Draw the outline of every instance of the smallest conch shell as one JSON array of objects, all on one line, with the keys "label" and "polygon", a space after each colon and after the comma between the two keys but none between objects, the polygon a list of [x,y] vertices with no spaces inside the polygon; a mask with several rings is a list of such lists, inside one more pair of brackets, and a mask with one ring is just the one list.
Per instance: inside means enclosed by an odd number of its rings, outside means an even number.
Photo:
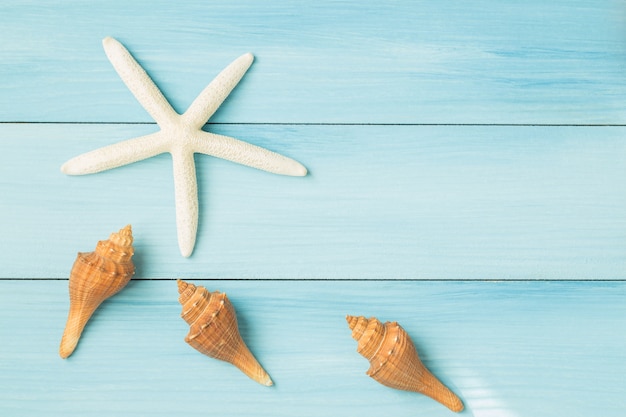
[{"label": "smallest conch shell", "polygon": [[374,317],[368,319],[364,317],[347,316],[346,319],[352,332],[352,336],[358,343],[357,352],[370,361],[370,367],[366,374],[382,384],[397,389],[418,392],[426,395],[439,402],[455,412],[461,412],[464,407],[460,399],[437,379],[422,363],[412,341],[404,329],[395,322],[382,323]]},{"label": "smallest conch shell", "polygon": [[179,301],[182,306],[181,316],[190,326],[190,330],[185,339],[187,343],[200,352],[208,356],[233,364],[249,377],[262,385],[269,386],[274,384],[267,373],[261,366],[245,344],[240,335],[234,308],[225,294],[217,291],[211,293],[204,287],[191,284],[179,279],[178,281]]}]

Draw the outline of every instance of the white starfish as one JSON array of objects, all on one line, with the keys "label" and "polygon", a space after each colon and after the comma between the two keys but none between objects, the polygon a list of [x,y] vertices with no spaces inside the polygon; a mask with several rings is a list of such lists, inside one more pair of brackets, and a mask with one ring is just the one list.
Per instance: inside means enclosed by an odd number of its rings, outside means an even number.
[{"label": "white starfish", "polygon": [[77,175],[94,173],[125,165],[163,153],[168,152],[172,155],[175,190],[176,216],[178,240],[181,254],[186,257],[190,256],[195,244],[198,220],[198,203],[194,153],[202,153],[274,173],[295,176],[306,176],[307,169],[296,161],[265,149],[233,138],[203,131],[202,128],[238,83],[252,63],[253,55],[249,53],[242,55],[222,71],[199,95],[184,114],[180,115],[174,110],[148,75],[120,42],[108,36],[102,43],[108,58],[121,78],[139,102],[154,119],[160,128],[158,132],[113,144],[78,156],[65,163],[60,169],[64,174]]}]

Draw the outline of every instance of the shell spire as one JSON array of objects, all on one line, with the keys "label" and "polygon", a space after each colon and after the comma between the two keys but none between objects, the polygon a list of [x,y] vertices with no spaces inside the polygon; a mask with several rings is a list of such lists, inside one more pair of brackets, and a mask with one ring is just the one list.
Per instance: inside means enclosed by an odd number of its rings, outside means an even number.
[{"label": "shell spire", "polygon": [[234,308],[225,294],[218,291],[210,292],[204,287],[194,285],[179,279],[178,283],[179,301],[182,306],[181,316],[190,326],[189,332],[185,339],[187,343],[200,352],[208,356],[233,364],[249,377],[262,385],[269,386],[273,385],[272,380],[249,350],[239,333],[237,320]]},{"label": "shell spire", "polygon": [[439,402],[454,412],[461,412],[464,407],[460,399],[434,376],[422,363],[412,341],[404,329],[396,322],[388,322],[382,323],[374,317],[368,319],[362,316],[358,317],[348,315],[346,319],[352,332],[352,336],[358,343],[357,352],[370,361],[370,367],[366,373],[378,382],[391,388],[422,393]]},{"label": "shell spire", "polygon": [[83,253],[79,252],[72,268],[69,279],[69,285],[70,307],[67,321],[60,345],[59,354],[64,359],[70,356],[75,349],[86,324],[92,315],[102,302],[118,292],[127,285],[135,271],[135,267],[131,259],[134,253],[132,245],[133,240],[131,224],[116,232],[112,233],[108,240],[98,242],[93,252]]}]

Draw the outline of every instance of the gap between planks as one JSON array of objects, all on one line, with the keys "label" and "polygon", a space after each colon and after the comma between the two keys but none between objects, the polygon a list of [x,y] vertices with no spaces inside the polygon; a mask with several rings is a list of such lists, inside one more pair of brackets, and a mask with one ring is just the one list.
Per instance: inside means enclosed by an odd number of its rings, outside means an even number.
[{"label": "gap between planks", "polygon": [[[197,281],[253,281],[276,282],[381,282],[443,282],[458,283],[462,282],[471,283],[496,283],[545,282],[566,282],[577,283],[581,282],[598,283],[625,283],[626,279],[436,279],[384,278],[375,279],[359,278],[254,278],[188,278]],[[66,281],[70,278],[12,278],[0,277],[0,281]],[[180,278],[134,278],[133,281],[175,281]]]},{"label": "gap between planks", "polygon": [[[577,124],[575,123],[497,123],[365,123],[349,122],[333,123],[311,122],[217,122],[215,123],[208,123],[204,126],[209,126],[213,125],[218,126],[234,126],[238,125],[245,126],[251,125],[252,126],[412,126],[417,127],[424,126],[461,127],[465,126],[470,127],[626,127],[626,124],[596,123]],[[93,121],[75,122],[34,121],[0,121],[0,125],[21,124],[66,125],[157,125],[157,122],[97,122]]]}]

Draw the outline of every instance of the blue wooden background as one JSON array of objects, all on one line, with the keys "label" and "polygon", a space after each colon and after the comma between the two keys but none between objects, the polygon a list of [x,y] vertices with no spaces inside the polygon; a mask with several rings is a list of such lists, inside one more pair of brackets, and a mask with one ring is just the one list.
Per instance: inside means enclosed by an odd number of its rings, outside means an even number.
[{"label": "blue wooden background", "polygon": [[[624,416],[626,405],[626,1],[349,1],[42,1],[4,0],[0,5],[0,403],[1,416],[219,415],[236,416],[445,416],[453,413],[424,396],[387,389],[364,375],[369,363],[359,356],[344,319],[346,314],[373,316],[401,323],[413,338],[426,365],[464,400],[466,416]],[[77,154],[158,129],[114,72],[100,45],[105,35],[119,38],[148,72],[180,113],[221,69],[242,53],[251,52],[257,57],[248,74],[208,124],[207,130],[236,137],[297,159],[311,170],[306,178],[280,177],[201,155],[197,156],[200,209],[198,242],[191,258],[181,258],[177,246],[170,156],[164,155],[93,176],[69,177],[59,173],[61,164]],[[129,223],[134,226],[137,274],[127,288],[103,304],[89,324],[75,353],[66,361],[56,354],[68,309],[67,278],[77,251],[92,251],[97,241]],[[253,382],[231,366],[200,355],[183,341],[188,328],[180,317],[176,277],[228,293],[238,312],[242,335],[277,384],[269,389]]]}]

